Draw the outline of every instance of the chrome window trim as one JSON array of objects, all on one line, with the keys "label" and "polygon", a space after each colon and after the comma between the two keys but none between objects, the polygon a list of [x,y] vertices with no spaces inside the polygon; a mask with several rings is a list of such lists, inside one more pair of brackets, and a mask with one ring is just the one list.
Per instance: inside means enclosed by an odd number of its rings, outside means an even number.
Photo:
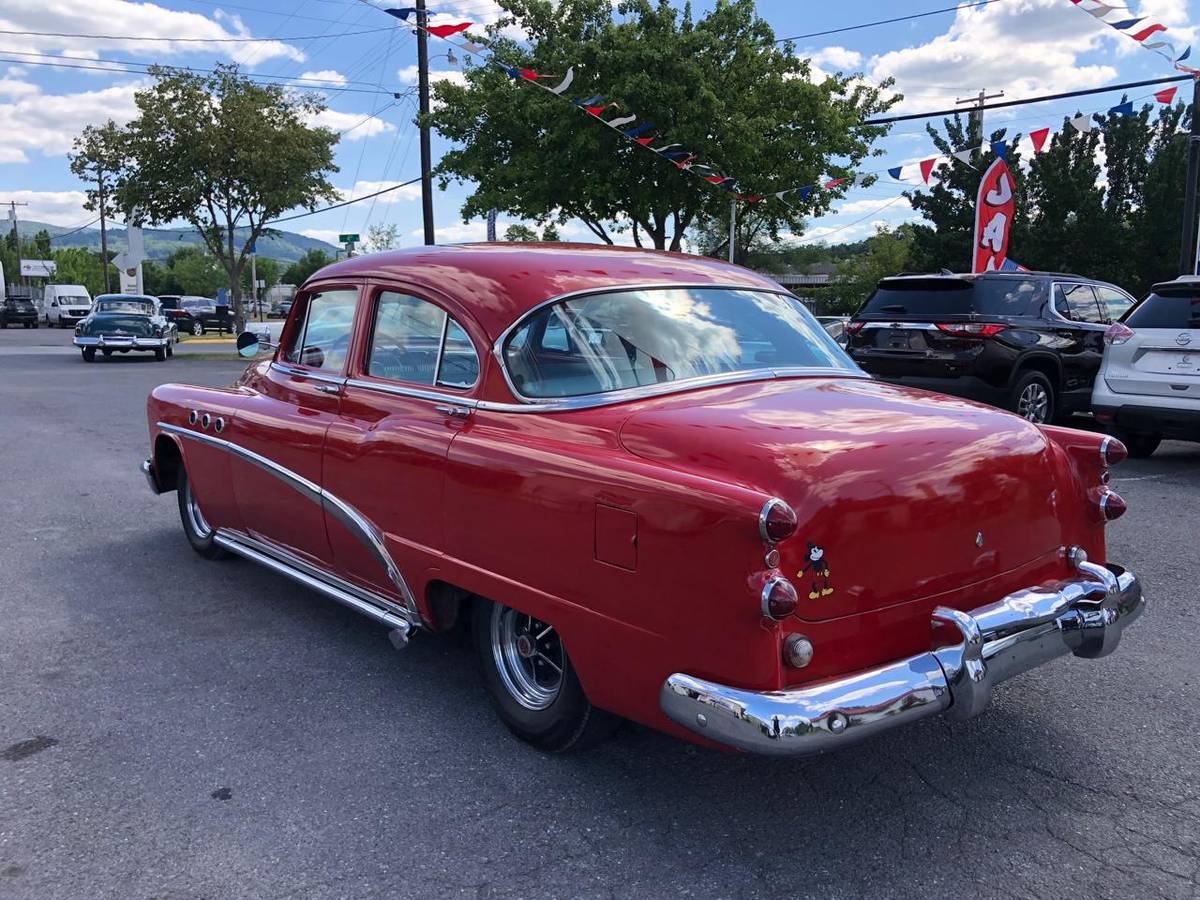
[{"label": "chrome window trim", "polygon": [[[570,291],[540,302],[524,312],[516,321],[503,330],[493,343],[492,352],[508,388],[518,402],[514,404],[503,404],[492,401],[481,401],[478,408],[508,411],[542,412],[591,408],[702,387],[792,376],[809,376],[817,374],[832,377],[871,378],[847,357],[853,368],[839,369],[816,367],[768,368],[704,376],[605,392],[562,398],[536,398],[523,395],[512,381],[503,354],[503,346],[510,334],[547,306],[582,297],[602,294],[660,290],[702,289],[748,291],[778,295],[792,299],[815,320],[814,316],[793,293],[780,287],[758,286],[724,283],[664,282],[657,283],[619,284]],[[824,331],[817,321],[816,326]]]},{"label": "chrome window trim", "polygon": [[[418,384],[414,382],[403,382],[371,374],[370,369],[371,354],[374,348],[374,340],[378,317],[378,310],[382,296],[387,293],[411,298],[434,307],[443,314],[443,323],[435,366],[433,384],[424,387],[448,387],[456,389],[471,390],[478,386],[482,373],[482,358],[470,334],[456,318],[440,305],[410,292],[396,290],[384,287],[376,293],[374,301],[376,307],[372,310],[371,329],[369,339],[362,362],[363,374],[386,381],[391,385]],[[458,384],[440,381],[440,371],[449,325],[451,321],[463,332],[476,360],[477,370],[475,379],[470,384]],[[366,388],[373,386],[360,381],[357,386]]]},{"label": "chrome window trim", "polygon": [[359,378],[351,378],[346,381],[346,386],[379,392],[393,395],[475,408],[480,401],[467,397],[455,394],[443,393],[433,390],[415,387],[408,387],[404,384],[390,381],[370,381]]},{"label": "chrome window trim", "polygon": [[415,599],[404,578],[387,550],[382,531],[353,506],[310,480],[268,458],[228,440],[160,421],[156,424],[161,430],[216,447],[239,457],[264,470],[324,509],[344,524],[359,541],[366,546],[383,568],[404,601],[405,606],[412,615],[418,615]]},{"label": "chrome window trim", "polygon": [[290,363],[273,360],[269,366],[274,370],[291,376],[341,385],[346,382],[346,377],[339,375],[331,375],[321,371],[306,368]]}]

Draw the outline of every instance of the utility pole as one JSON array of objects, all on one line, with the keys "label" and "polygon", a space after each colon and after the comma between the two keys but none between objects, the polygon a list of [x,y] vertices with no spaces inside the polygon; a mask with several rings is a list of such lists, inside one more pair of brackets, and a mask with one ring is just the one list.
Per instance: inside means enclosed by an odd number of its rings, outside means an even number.
[{"label": "utility pole", "polygon": [[1194,256],[1194,237],[1197,224],[1197,182],[1200,177],[1200,78],[1195,78],[1194,83],[1188,157],[1187,180],[1184,193],[1184,204],[1179,275],[1195,274],[1196,269],[1196,260]]},{"label": "utility pole", "polygon": [[[16,209],[17,206],[27,206],[28,202],[8,201],[10,209],[9,214],[9,218],[12,224],[12,233],[13,249],[17,256],[18,264],[18,277],[20,270],[20,243],[18,225],[18,219]],[[5,295],[5,286],[0,278],[0,301]],[[7,278],[15,277],[10,273]]]},{"label": "utility pole", "polygon": [[988,100],[1004,97],[1004,91],[989,95],[986,93],[986,89],[981,89],[975,98],[956,99],[956,105],[973,104],[969,119],[969,134],[978,134],[981,141],[985,140],[983,132],[983,111]]},{"label": "utility pole", "polygon": [[730,207],[730,216],[728,250],[728,260],[731,264],[735,262],[736,230],[737,204],[736,199],[732,199]]},{"label": "utility pole", "polygon": [[98,197],[100,213],[101,258],[104,290],[106,294],[110,292],[110,279],[107,246],[105,176],[103,167],[97,164]]},{"label": "utility pole", "polygon": [[431,170],[432,166],[430,136],[427,118],[430,112],[429,88],[427,14],[425,0],[416,0],[419,110],[421,121],[419,130],[424,241],[427,246],[435,243]]}]

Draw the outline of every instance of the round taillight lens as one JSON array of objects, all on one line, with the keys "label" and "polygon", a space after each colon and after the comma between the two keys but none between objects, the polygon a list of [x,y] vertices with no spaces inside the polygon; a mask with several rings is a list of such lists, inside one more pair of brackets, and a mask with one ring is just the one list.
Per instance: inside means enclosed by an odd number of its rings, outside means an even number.
[{"label": "round taillight lens", "polygon": [[1126,512],[1127,506],[1122,497],[1114,491],[1108,490],[1100,496],[1100,508],[1104,518],[1107,521],[1112,521],[1118,518]]},{"label": "round taillight lens", "polygon": [[804,668],[813,660],[814,649],[810,640],[802,634],[792,634],[785,639],[783,647],[783,657],[786,664],[794,668]]},{"label": "round taillight lens", "polygon": [[782,619],[793,614],[798,607],[799,599],[797,592],[793,585],[785,579],[779,576],[774,576],[765,583],[761,595],[762,615],[774,619]]},{"label": "round taillight lens", "polygon": [[781,542],[794,534],[798,526],[798,520],[795,512],[786,502],[778,498],[772,498],[765,504],[760,513],[759,520],[759,526],[760,534],[765,541],[772,543]]},{"label": "round taillight lens", "polygon": [[1104,465],[1110,467],[1117,465],[1125,460],[1128,456],[1128,451],[1125,445],[1119,440],[1114,437],[1108,436],[1104,440],[1101,446],[1101,455]]}]

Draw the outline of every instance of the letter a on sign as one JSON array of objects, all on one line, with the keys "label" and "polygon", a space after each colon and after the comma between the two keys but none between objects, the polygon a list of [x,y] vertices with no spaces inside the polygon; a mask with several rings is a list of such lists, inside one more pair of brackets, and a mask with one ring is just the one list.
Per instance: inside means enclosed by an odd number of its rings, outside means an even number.
[{"label": "letter a on sign", "polygon": [[978,192],[973,252],[973,272],[978,273],[1001,269],[1007,256],[1010,228],[1015,209],[1011,173],[1004,158],[997,158],[983,175]]}]

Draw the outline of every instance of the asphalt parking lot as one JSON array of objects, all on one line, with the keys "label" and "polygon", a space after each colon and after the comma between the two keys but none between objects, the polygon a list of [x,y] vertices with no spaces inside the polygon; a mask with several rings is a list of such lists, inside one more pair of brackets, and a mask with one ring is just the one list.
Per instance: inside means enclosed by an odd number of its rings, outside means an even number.
[{"label": "asphalt parking lot", "polygon": [[70,334],[43,330],[0,334],[0,898],[164,898],[430,896],[618,897],[1200,897],[1200,553],[1200,445],[1168,443],[1150,460],[1123,464],[1114,480],[1130,511],[1110,529],[1110,556],[1142,573],[1152,605],[1113,657],[1091,663],[1064,658],[1001,686],[992,709],[972,722],[930,721],[832,756],[794,762],[740,757],[703,750],[633,726],[589,754],[546,758],[511,738],[491,713],[464,642],[422,636],[398,654],[377,625],[244,561],[206,562],[191,551],[180,529],[174,494],[153,497],[136,466],[147,453],[144,396],[161,381],[228,384],[242,367],[236,362],[131,355],[86,366],[69,344]]}]

